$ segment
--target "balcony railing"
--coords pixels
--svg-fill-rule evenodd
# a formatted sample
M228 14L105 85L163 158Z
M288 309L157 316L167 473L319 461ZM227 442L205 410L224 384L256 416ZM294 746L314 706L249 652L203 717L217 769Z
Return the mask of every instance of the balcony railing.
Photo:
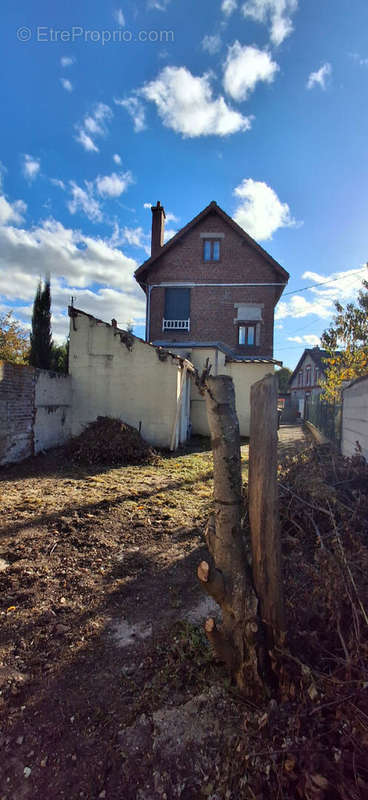
M190 331L190 318L182 320L163 319L162 328L163 331L168 330L179 330Z

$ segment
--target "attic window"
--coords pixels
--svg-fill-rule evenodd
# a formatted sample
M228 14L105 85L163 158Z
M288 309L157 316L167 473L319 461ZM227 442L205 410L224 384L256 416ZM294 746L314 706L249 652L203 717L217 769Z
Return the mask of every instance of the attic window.
M220 261L220 240L211 238L209 239L203 239L203 257L204 261Z

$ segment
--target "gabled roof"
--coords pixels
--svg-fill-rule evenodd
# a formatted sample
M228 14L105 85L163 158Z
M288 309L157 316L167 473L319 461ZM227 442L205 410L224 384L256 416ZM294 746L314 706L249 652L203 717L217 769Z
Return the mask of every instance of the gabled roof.
M246 241L247 244L266 260L277 273L281 283L287 282L289 278L289 273L268 253L250 236L225 212L219 207L215 201L213 201L205 208L164 245L159 252L149 258L135 271L134 275L138 283L143 287L144 283L143 278L144 274L152 268L161 257L180 242L185 235L207 216L211 213L215 213Z
M326 365L323 360L331 357L328 351L321 349L317 346L313 348L305 349L298 363L289 379L289 386L300 369L305 358L308 354L311 357L316 366L324 373L326 369Z

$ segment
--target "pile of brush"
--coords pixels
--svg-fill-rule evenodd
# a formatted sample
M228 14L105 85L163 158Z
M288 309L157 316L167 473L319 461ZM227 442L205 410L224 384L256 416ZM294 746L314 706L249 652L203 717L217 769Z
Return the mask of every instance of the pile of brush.
M154 451L135 428L117 419L99 416L94 422L90 423L80 435L72 439L66 446L66 455L73 463L93 465L137 465L150 463L156 459Z

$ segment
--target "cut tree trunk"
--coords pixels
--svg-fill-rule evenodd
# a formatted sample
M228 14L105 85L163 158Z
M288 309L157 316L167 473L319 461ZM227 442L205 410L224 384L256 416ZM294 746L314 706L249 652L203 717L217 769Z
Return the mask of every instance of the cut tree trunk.
M206 538L213 562L204 561L199 565L197 573L203 588L220 604L222 611L222 623L219 629L214 619L207 619L205 626L206 634L218 657L226 663L238 686L243 690L253 695L259 691L263 694L267 680L267 672L264 634L258 608L259 604L253 585L241 523L242 507L242 494L239 426L235 408L235 396L233 382L230 376L205 377L204 385L208 419L212 442L214 471L214 514L207 525Z
M267 647L271 650L278 641L285 627L284 620L283 591L281 573L280 525L278 501L277 469L277 380L275 375L269 375L251 386L251 431L249 457L249 482L248 487L249 509L252 549L252 566L254 586L260 601L260 613L266 628Z

